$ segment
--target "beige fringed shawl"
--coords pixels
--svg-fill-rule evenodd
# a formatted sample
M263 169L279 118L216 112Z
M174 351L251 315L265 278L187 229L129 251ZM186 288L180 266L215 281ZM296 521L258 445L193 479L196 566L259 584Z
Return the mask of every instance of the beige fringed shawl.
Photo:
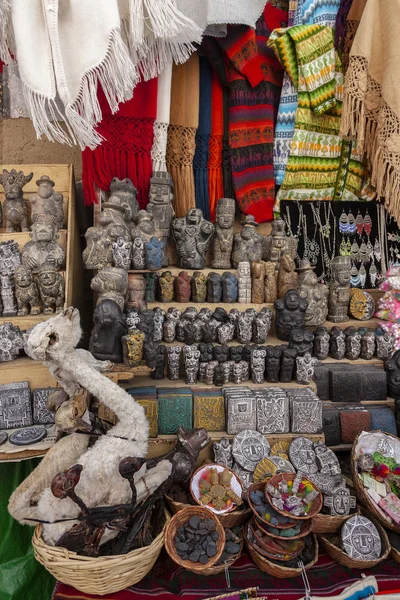
M349 67L346 76L341 128L341 135L357 140L359 152L365 151L370 165L372 184L376 186L378 194L384 197L387 210L400 222L400 0L368 0L350 53Z

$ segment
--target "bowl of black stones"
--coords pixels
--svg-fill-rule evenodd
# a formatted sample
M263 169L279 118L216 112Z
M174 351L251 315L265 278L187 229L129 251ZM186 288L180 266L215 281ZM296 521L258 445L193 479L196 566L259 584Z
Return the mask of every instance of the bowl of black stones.
M202 575L214 575L224 571L226 567L230 567L241 555L244 543L243 536L243 532L242 528L238 526L239 527L225 528L225 545L221 556L215 565L205 569L202 573Z
M167 525L165 535L165 549L174 562L186 569L195 572L201 572L213 566L220 560L225 548L225 531L218 519L211 511L200 507L187 507L174 515Z
M265 495L265 482L259 482L251 485L248 490L247 500L250 507L258 521L260 527L264 529L269 534L271 527L278 529L291 529L297 525L296 521L289 519L288 517L277 512L268 502Z

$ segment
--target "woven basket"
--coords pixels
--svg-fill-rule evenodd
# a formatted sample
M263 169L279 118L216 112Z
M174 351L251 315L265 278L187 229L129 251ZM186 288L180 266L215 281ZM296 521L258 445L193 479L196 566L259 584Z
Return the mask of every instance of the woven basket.
M58 580L85 593L103 596L122 590L137 583L149 573L157 560L164 544L164 535L170 516L166 512L166 523L163 529L150 546L134 550L124 555L107 556L94 558L79 555L64 548L49 546L42 539L42 525L36 526L32 540L35 558Z
M236 508L232 511L226 514L216 515L218 519L221 523L224 528L231 528L237 526L241 526L245 524L250 519L252 515L252 511L249 507L243 508L243 504L242 506ZM165 496L166 502L173 515L180 511L184 509L194 506L174 501L173 499L168 496Z
M232 556L232 558L221 565L215 566L210 567L203 570L201 574L207 576L212 575L216 575L225 571L225 569L231 567L240 557L242 553L244 544L243 533L242 531L240 538L240 550L237 554Z
M220 559L225 543L225 534L224 529L214 513L204 508L195 506L190 506L176 513L167 524L165 532L165 549L173 561L187 570L197 573L203 573L205 569L212 567ZM210 519L214 521L219 537L216 543L217 547L217 552L215 556L211 558L206 565L192 562L188 560L182 560L177 553L175 546L175 537L178 529L190 520L194 516L198 516L202 519Z
M298 547L296 551L286 557L287 558L283 557L283 552L281 557L278 557L278 553L269 546L267 542L269 536L261 537L257 534L257 527L253 519L249 524L250 529L253 535L256 539L262 555L263 557L275 559L284 562L291 559L296 558L297 555L300 554L304 547L304 543L300 542ZM288 538L288 543L293 538ZM274 538L271 539L274 540Z
M353 481L357 497L363 506L365 506L368 510L383 526L400 534L400 525L394 523L389 523L382 515L379 509L377 509L368 494L367 494L359 477L356 462L356 448L358 441L358 435L353 443L350 462ZM374 431L370 433L384 433L388 436L397 440L400 439L391 434L379 431Z
M309 519L313 517L320 512L323 502L322 494L317 486L305 477L301 478L304 479L312 485L315 490L319 493L312 503L311 508L308 514L304 516L296 516L284 510L280 510L273 506L271 498L267 491L265 491L265 495L268 501L275 510L280 514L296 521L299 520L305 520ZM289 481L293 481L297 474L287 473L281 473L276 475L269 480L269 484L275 487L283 480Z
M256 510L251 500L250 495L251 491L260 490L265 494L265 490L266 482L260 482L250 485L247 491L247 501L253 514L259 520L260 526L264 527L259 514ZM279 529L287 529L292 527L295 522L290 523L273 525ZM268 531L269 522L265 522L266 524L265 528L266 533L270 533Z
M338 531L345 522L347 520L351 517L360 514L360 508L357 504L356 510L348 515L342 516L333 516L326 514L319 513L314 517L312 519L312 532L318 534L330 533L334 533Z
M271 525L264 524L259 517L255 519L259 526L268 536L282 540L285 539L290 540L294 540L299 539L308 535L313 531L312 526L312 520L310 519L301 523L301 529L298 535L285 538L285 536L279 535L272 533L271 529L275 529L275 526Z
M400 564L400 551L398 550L392 546L391 547L391 556L396 562Z

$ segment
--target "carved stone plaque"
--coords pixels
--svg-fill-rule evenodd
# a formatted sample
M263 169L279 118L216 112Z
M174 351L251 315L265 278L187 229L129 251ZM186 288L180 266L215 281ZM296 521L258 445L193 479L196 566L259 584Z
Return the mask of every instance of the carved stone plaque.
M17 383L0 385L0 429L5 429L21 427L26 427L32 424L31 396L28 382Z
M356 498L350 495L350 490L344 487L338 487L324 497L324 506L330 508L330 514L333 516L344 516L349 514L351 509L354 509L356 506Z
M301 437L297 437L291 443L289 449L289 457L290 461L297 470L309 474L318 473L318 467L316 461L316 457L313 446L313 442L307 438Z
M345 552L354 560L373 560L378 559L381 555L381 541L379 533L376 527L370 520L363 516L359 515L355 515L347 520L342 527L341 534L342 545Z
M227 432L234 435L244 430L249 429L255 430L257 425L256 420L256 399L250 391L248 392L243 391L240 393L225 393L225 396L227 408ZM242 388L244 391L246 388Z
M239 465L239 464L235 463L232 469L238 476L242 483L245 490L247 490L250 485L254 482L253 476L253 472L247 470L243 468Z
M277 471L283 472L294 473L295 473L295 469L291 463L287 460L281 457L277 456L269 456L269 460L277 467Z
M51 424L55 422L55 414L47 409L47 399L50 393L52 393L57 388L38 388L33 390L33 398L32 402L33 406L33 424Z
M7 432L3 431L0 431L0 446L5 443L8 439L8 435Z
M291 405L291 431L294 433L320 433L322 430L322 402L317 398L308 400L306 399L294 399Z
M38 443L46 437L47 433L46 429L43 427L28 427L30 428L21 429L12 433L9 438L9 442L15 445L19 446L23 446Z
M361 395L361 373L354 370L331 370L330 374L331 390L331 400L334 402L359 402L362 400Z
M267 388L264 390L256 390L255 393L257 400L257 431L264 434L273 433L285 433L289 432L289 401L284 391L279 388Z
M340 427L339 414L338 410L334 409L323 409L323 432L325 435L325 442L327 446L334 446L340 444Z
M262 459L270 454L270 445L263 435L256 431L248 430L244 430L235 437L233 441L233 447L232 451L235 461L244 468L249 471L254 471L257 465Z

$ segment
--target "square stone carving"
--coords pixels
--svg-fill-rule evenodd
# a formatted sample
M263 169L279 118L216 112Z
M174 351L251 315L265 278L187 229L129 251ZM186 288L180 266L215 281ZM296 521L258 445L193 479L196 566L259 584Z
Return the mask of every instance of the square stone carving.
M322 432L322 402L317 398L313 399L293 399L291 405L291 431L294 433L298 433L309 434Z
M55 413L48 410L46 405L49 394L53 392L57 388L38 388L33 391L33 396L32 400L33 408L33 424L51 424L55 422Z
M340 422L339 417L339 413L337 409L329 409L323 410L323 432L325 435L325 442L327 446L333 446L340 445L341 435Z
M28 382L17 383L0 385L0 429L16 428L29 426L33 424L31 404L31 395Z
M285 433L289 432L289 400L284 390L277 388L268 388L265 390L255 390L257 405L257 431L264 434L273 433Z
M331 380L331 400L334 402L359 402L362 400L361 393L362 390L361 385L362 380L360 371L354 370L345 370L341 371L331 370L330 374Z
M227 432L234 435L246 429L256 430L257 421L256 416L256 398L252 393L232 394L228 392L225 396L227 407Z

